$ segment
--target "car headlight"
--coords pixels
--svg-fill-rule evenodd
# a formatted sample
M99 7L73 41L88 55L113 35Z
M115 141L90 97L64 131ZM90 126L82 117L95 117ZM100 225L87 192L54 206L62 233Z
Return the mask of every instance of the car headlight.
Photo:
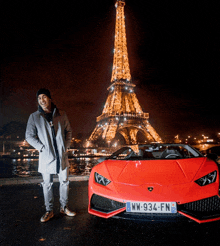
M95 180L97 183L102 185L107 186L111 181L101 175L96 172L95 172L94 176Z
M198 185L203 186L210 184L216 181L217 173L217 171L214 171L210 173L205 176L204 176L199 179L195 181Z

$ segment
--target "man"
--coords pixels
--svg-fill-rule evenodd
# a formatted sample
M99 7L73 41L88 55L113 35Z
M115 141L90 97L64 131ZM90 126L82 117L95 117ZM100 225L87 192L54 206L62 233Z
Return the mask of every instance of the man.
M42 88L37 92L38 110L30 115L27 125L26 132L26 141L36 149L39 151L39 159L38 172L42 173L43 180L42 185L43 189L46 212L41 218L41 222L46 222L54 216L53 209L53 200L54 200L52 187L53 183L53 175L58 173L60 185L59 191L60 193L60 212L69 216L75 216L75 212L72 212L67 206L68 201L69 183L68 179L69 169L69 165L67 151L70 145L72 133L69 121L65 112L58 110L51 100L51 95L49 89Z

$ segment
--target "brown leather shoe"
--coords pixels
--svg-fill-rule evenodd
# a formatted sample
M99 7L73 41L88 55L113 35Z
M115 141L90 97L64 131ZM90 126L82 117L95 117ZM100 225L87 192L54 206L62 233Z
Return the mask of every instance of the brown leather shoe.
M41 217L40 221L42 222L46 222L52 218L54 217L54 215L53 211L48 211Z
M61 206L60 213L67 215L67 216L71 216L72 217L76 215L76 213L72 211L67 207L63 208Z

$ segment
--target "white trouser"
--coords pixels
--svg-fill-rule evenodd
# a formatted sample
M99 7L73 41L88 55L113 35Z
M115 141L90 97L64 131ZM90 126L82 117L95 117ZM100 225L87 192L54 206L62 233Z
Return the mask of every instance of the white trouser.
M43 189L44 199L46 210L46 211L50 211L53 210L53 203L54 199L53 192L53 174L42 173L43 179L42 185ZM69 182L68 178L69 174L69 168L65 168L64 170L60 170L60 171L58 174L60 185L59 190L60 200L60 204L63 209L67 204L68 202L69 185Z

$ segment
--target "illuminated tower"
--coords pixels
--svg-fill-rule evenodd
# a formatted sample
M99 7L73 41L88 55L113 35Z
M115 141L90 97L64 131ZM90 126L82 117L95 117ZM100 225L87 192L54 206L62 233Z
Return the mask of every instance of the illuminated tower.
M124 137L126 144L137 144L137 133L139 132L143 134L148 142L162 142L161 138L150 124L148 120L149 114L143 112L135 93L134 90L135 85L131 81L131 77L128 57L126 35L124 11L125 1L123 0L117 0L115 5L116 9L116 17L115 36L114 51L113 66L111 84L108 89L109 93L102 113L97 119L97 124L88 141L105 140L105 142L110 144L115 137L117 132Z

